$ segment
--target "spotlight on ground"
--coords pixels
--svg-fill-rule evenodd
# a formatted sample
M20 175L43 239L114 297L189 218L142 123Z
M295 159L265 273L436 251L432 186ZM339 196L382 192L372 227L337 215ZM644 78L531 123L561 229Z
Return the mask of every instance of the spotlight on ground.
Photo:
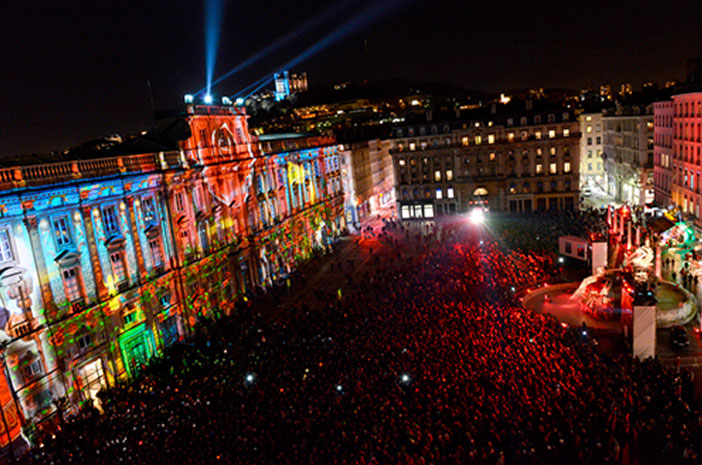
M485 220L485 212L483 208L475 208L470 212L469 217L469 221L470 219L471 223L479 225L479 224L483 224Z

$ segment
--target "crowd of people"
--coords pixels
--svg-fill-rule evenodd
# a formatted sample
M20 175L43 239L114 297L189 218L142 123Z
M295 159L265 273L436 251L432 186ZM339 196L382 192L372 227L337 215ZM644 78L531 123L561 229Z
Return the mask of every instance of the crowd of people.
M136 382L101 394L103 415L89 408L79 417L65 423L55 437L44 437L26 460L43 464L173 463L186 464L246 463L297 464L540 464L633 463L648 464L699 463L702 452L702 417L683 390L681 377L652 362L631 362L627 357L613 358L598 351L589 336L519 306L513 288L549 278L555 271L553 255L533 237L541 230L524 221L524 228L511 233L511 241L520 236L520 251L511 250L476 227L447 227L423 237L394 226L380 235L387 245L375 249L382 263L348 293L324 297L323 307L296 304L295 318L264 319L248 307L229 317L203 323L192 340L172 348L156 359ZM399 243L416 251L414 255L402 253Z

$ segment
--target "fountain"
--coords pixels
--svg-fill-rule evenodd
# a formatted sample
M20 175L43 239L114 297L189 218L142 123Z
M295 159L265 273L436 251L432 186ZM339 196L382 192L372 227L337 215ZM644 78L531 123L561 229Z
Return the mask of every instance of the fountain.
M651 236L642 242L641 225L636 225L636 233L632 239L632 223L629 209L621 209L613 215L609 214L610 237L616 237L609 263L609 267L601 266L581 282L543 286L526 294L522 300L522 306L540 313L552 315L565 324L572 326L586 325L595 329L621 331L626 326L632 328L635 289L648 293L655 299L657 327L668 327L689 322L696 316L697 304L695 296L682 287L659 278L660 242L664 243L677 233L687 231L683 228L675 228L652 243ZM702 277L702 266L692 272Z

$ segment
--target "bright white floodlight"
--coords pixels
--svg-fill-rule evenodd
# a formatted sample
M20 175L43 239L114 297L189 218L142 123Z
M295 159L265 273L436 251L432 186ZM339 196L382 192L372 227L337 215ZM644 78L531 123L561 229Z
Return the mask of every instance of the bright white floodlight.
M205 104L210 105L213 103L213 96L209 94L208 94L204 96L203 100Z
M474 208L470 213L469 217L470 221L474 224L483 224L485 220L485 213L483 209L481 208Z

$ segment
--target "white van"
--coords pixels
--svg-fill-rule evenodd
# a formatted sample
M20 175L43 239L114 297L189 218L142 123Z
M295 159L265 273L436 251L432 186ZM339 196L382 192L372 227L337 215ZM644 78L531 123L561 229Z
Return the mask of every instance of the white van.
M590 187L589 186L585 186L581 191L581 195L584 197L589 197L592 195L592 191Z

